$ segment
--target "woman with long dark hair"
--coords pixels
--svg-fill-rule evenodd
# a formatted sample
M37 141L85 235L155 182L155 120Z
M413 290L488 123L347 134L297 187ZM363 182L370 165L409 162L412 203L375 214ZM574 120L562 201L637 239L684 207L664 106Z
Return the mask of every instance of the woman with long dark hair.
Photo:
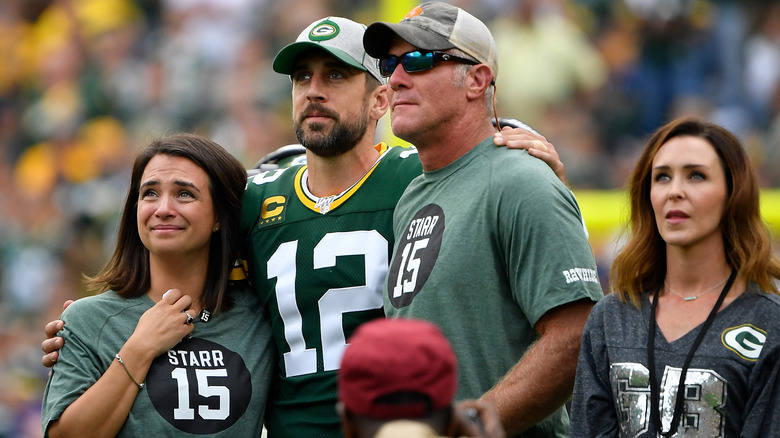
M74 301L61 316L65 324L61 334L65 341L49 380L43 403L43 426L46 436L170 436L183 432L202 435L261 436L263 416L272 369L271 335L268 320L253 292L228 282L237 254L241 199L247 176L241 164L218 144L197 135L179 134L154 141L139 152L133 164L131 182L120 224L116 249L105 268L87 283L100 294Z

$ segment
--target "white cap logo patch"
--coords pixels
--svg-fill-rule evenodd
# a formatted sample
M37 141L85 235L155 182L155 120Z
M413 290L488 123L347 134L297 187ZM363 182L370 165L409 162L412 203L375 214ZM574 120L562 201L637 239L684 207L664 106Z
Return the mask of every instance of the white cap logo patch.
M336 23L329 20L326 20L314 27L310 32L309 36L311 41L320 41L327 40L333 38L338 35L339 31L339 27Z
M764 344L766 340L766 332L749 324L745 324L740 326L730 328L724 331L722 335L722 341L725 346L736 353L744 359L754 361L758 359L762 350Z

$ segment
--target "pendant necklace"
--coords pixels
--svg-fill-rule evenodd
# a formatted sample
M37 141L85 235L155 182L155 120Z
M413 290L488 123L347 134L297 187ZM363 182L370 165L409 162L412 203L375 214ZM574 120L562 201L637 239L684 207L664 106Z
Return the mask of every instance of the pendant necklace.
M713 291L718 287L722 285L727 281L729 277L728 276L722 280L722 281L703 292L701 292L696 295L690 296L686 296L672 289L666 281L664 281L664 284L669 291L676 295L680 297L685 301L691 301L696 299L699 297L709 293Z
M661 287L656 289L651 306L647 347L647 351L650 386L651 418L659 430L660 435L667 437L674 435L678 430L683 408L685 379L689 367L695 352L701 343L706 332L714 321L716 315L736 277L736 270L733 269L719 297L702 326L683 364L677 389L676 398L669 431L663 433L663 427L659 410L660 402L660 392L659 385L656 379L655 354L656 310Z

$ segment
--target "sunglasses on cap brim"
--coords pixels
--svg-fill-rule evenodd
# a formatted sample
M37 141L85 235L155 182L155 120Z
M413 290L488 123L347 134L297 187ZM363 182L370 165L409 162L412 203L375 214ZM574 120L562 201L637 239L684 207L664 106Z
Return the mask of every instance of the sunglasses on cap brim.
M477 61L454 55L449 53L438 51L427 51L415 50L399 55L389 55L377 61L381 77L390 77L400 62L400 64L407 73L413 73L420 72L432 69L436 63L444 61L447 62L453 62L471 65L481 64Z

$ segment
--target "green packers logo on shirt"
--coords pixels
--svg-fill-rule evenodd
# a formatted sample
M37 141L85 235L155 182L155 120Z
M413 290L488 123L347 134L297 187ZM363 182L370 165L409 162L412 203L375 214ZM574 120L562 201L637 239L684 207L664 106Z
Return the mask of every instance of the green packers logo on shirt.
M722 335L722 342L724 346L733 351L742 358L751 361L756 361L759 357L766 339L766 332L749 324L744 324L739 326L726 329Z
M340 31L339 26L335 22L328 20L324 20L313 28L310 32L309 39L313 41L322 41L331 39L337 36Z

